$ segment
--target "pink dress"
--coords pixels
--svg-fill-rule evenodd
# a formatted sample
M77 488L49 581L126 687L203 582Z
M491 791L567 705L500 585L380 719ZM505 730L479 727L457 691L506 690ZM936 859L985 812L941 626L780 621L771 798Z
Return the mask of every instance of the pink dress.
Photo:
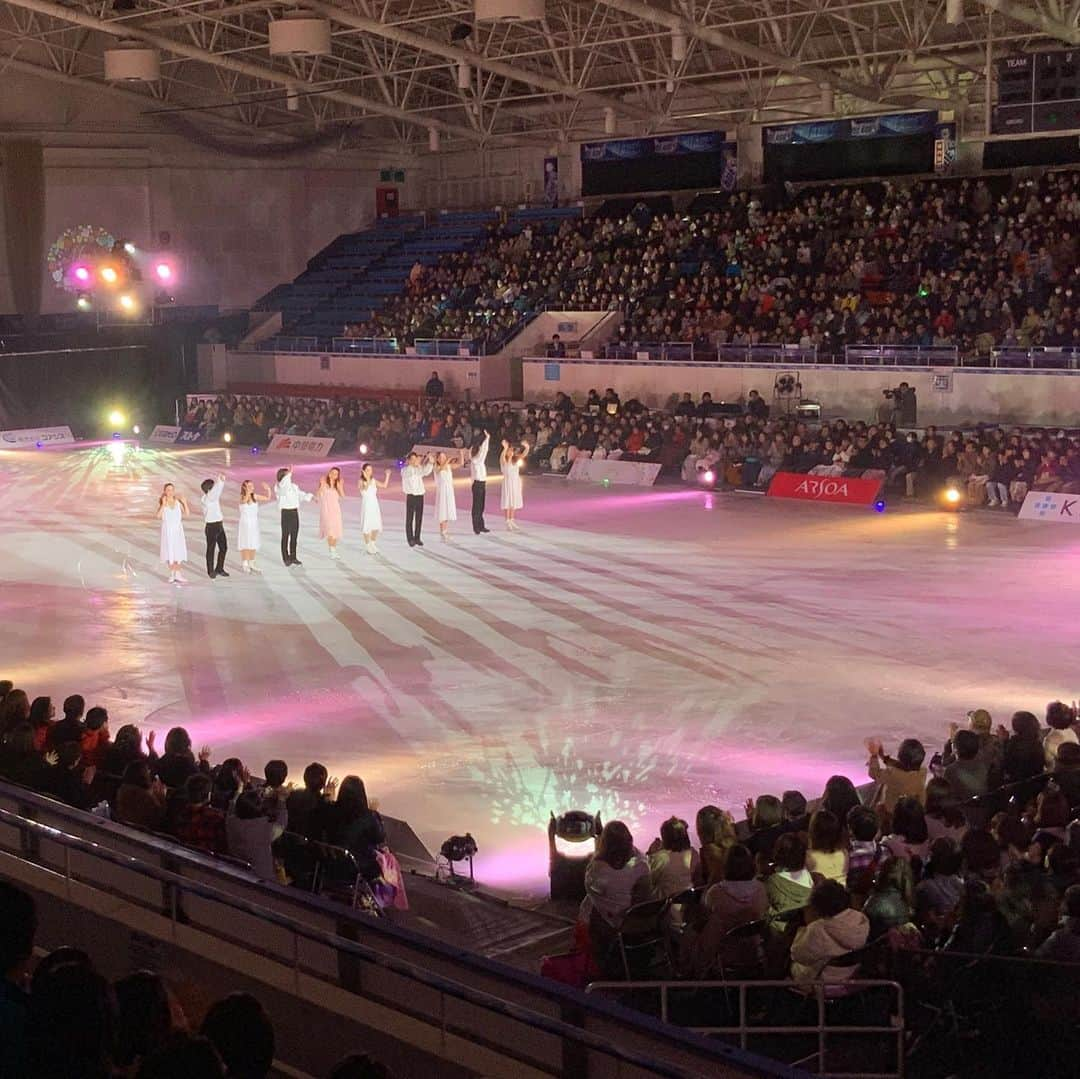
M320 539L341 539L343 531L343 521L339 494L333 487L321 487L318 496L320 507Z

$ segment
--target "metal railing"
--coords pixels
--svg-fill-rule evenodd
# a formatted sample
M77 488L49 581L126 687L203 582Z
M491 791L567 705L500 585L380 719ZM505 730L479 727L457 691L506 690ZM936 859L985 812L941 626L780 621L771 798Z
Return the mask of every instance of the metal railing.
M989 356L990 366L997 368L1040 369L1062 369L1073 370L1077 369L1080 356L1080 349L1072 346L1054 347L1043 346L1031 348L1025 348L1018 346L1006 346L991 350Z
M705 1035L737 1037L740 1050L749 1051L749 1039L757 1037L814 1037L817 1043L817 1051L789 1063L820 1076L838 1079L902 1079L904 1063L904 1004L902 987L895 981L876 979L850 979L845 981L800 983L783 980L677 981L592 982L585 991L614 999L623 994L631 995L637 1008L648 994L658 994L658 1015L662 1022L675 1024ZM870 1035L895 1044L892 1050L895 1066L887 1070L827 1070L830 1037ZM673 996L714 991L728 1002L737 1001L736 1023L725 1025L679 1024L678 1001L672 1002ZM816 1021L785 1024L756 1019L770 1010L764 1000L755 1001L751 1009L747 997L762 990L784 993L797 1001L799 994L816 1005ZM830 1022L829 1007L842 1001L855 1002L860 995L875 990L887 990L888 1023Z
M466 350L468 355L477 356L483 354L483 348L480 342L469 339L428 339L416 338L413 345L417 356L436 356L455 357L461 354L461 350Z
M326 972L302 961L301 941L317 945L404 980L414 987L411 1009L399 999L380 994L378 979L364 979L364 997L441 1027L443 1043L453 1035L471 1041L485 1041L460 1016L456 1022L448 1017L449 1001L463 1002L494 1017L520 1024L532 1031L550 1035L577 1046L586 1062L593 1053L616 1063L616 1070L624 1064L667 1079L689 1079L727 1067L745 1074L780 1074L763 1060L738 1060L728 1047L687 1040L674 1047L681 1056L697 1057L705 1072L664 1061L564 1021L498 997L373 948L197 881L0 808L0 824L19 833L16 847L0 838L0 852L62 877L70 899L73 883L110 892L98 878L79 874L72 864L88 859L120 869L119 879L129 879L131 874L157 882L164 894L164 905L149 903L132 889L110 891L127 902L155 910L170 920L173 940L177 939L178 929L197 930L241 946L254 947L225 933L217 917L195 918L196 904L184 905L184 896L210 903L284 931L292 942L287 955L265 952L271 959L291 966L293 991L300 992L303 978L335 983ZM537 1054L529 1055L523 1045L508 1037L489 1047L510 1059L553 1075L562 1074L562 1066ZM632 1015L607 1010L594 1014L597 1019L635 1024ZM571 993L568 1001L578 1013L588 1013L589 1005ZM420 990L435 992L436 1007L421 1006ZM50 843L60 848L59 858L46 852ZM579 1074L586 1077L592 1070L587 1066Z
M255 347L255 351L264 352L318 352L320 340L317 336L306 336L278 335L259 342Z
M401 352L401 347L397 338L393 337L380 338L376 337L357 338L353 337L334 337L331 341L331 349L332 353L351 354L379 355L396 354Z
M895 345L849 346L844 347L844 363L852 365L891 366L957 366L960 362L959 349L955 346Z

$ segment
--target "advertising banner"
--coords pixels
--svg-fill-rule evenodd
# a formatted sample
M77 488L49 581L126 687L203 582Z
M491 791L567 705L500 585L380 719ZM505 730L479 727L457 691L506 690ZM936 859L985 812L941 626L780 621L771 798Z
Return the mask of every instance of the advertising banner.
M0 431L0 446L8 448L35 447L39 442L43 445L71 443L75 441L69 426L58 426L33 429L17 429Z
M614 484L644 486L652 486L655 482L661 467L658 463L639 462L617 459L596 459L580 456L575 459L568 475L569 480L584 482L601 482L606 480Z
M202 431L194 430L185 430L181 429L178 434L175 440L176 444L196 444L202 441L203 437Z
M172 444L176 442L181 432L181 428L176 426L156 425L147 439L148 443L161 444Z
M296 456L318 458L326 457L333 447L334 439L326 437L311 437L287 435L276 435L271 439L268 449L269 453L280 453Z
M581 147L581 160L590 162L635 160L649 157L718 152L724 149L727 143L724 131L700 131L641 138L610 140L599 142L583 143Z
M796 499L815 502L861 505L871 505L878 499L882 484L881 479L872 479L820 476L781 472L773 476L766 496Z
M1080 495L1045 492L1029 491L1020 510L1019 519L1036 520L1069 524L1080 524Z
M770 126L764 129L765 142L769 144L817 144L841 140L854 140L926 133L935 129L938 114L929 111L847 119L842 119Z

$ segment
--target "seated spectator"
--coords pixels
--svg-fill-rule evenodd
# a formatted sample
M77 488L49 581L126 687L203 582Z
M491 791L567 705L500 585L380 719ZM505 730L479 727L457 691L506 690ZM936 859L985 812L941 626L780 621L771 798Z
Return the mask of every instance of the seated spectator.
M424 393L427 398L437 400L442 398L444 393L444 385L437 372L433 370L431 376L425 385Z
M174 1013L182 1016L175 1001L171 997L160 975L146 971L140 971L119 979L114 986L117 1008L115 1062L119 1069L130 1071L138 1067L141 1062L166 1045L172 1035Z
M1062 793L1073 811L1080 806L1080 745L1064 741L1057 750L1055 767L1049 778Z
M845 884L847 877L847 852L843 838L843 830L840 822L829 810L819 810L810 818L809 829L809 849L807 859L807 869L827 880L833 880Z
M38 791L46 792L51 780L52 770L34 745L34 733L29 723L25 721L6 732L0 745L0 773L13 783Z
M5 695L3 703L0 707L0 736L5 735L16 727L29 722L31 715L31 704L25 691L14 687Z
M671 817L660 826L659 849L651 849L648 857L650 872L650 884L654 898L667 899L680 894L693 887L693 882L699 875L698 853L692 849L687 822Z
M312 838L346 849L353 854L363 878L371 884L380 878L380 871L376 855L377 848L387 843L381 816L369 806L363 781L358 776L347 776L342 782L336 801L320 806L312 821Z
M63 741L56 752L57 762L50 770L46 778L45 792L76 809L88 809L91 805L90 784L94 777L94 769L85 767L82 761L80 743L76 741Z
M256 998L246 992L233 992L215 1003L206 1014L199 1031L216 1047L224 1065L227 1079L262 1079L270 1074L274 1062L275 1039L273 1026L265 1010Z
M79 695L70 695L63 703L64 718L54 725L51 729L48 748L57 749L65 742L81 742L85 727L83 720L85 708L85 699Z
M830 962L865 946L871 928L867 915L851 908L851 898L845 887L834 879L816 883L811 893L804 915L804 924L798 928L791 946L791 978L798 983L808 983L820 979L831 983L842 982L854 976L857 967L831 967Z
M15 1078L29 1075L28 1050L28 1035L30 1000L25 988L37 927L37 918L34 900L27 892L4 880L0 880L0 925L4 926L0 938L0 1076Z
M303 788L291 791L285 801L288 815L288 830L307 837L312 836L312 821L316 811L331 800L333 792L336 787L336 781L329 780L327 769L321 763L313 762L306 767L303 774Z
M818 809L826 809L834 814L838 820L847 821L851 809L861 805L861 799L853 782L845 776L835 775L830 777L826 784Z
M56 713L55 707L50 697L39 697L34 699L30 708L29 721L34 733L34 746L37 751L42 752L48 747Z
M272 843L283 833L287 815L284 804L279 802L279 816L272 819L268 818L258 790L248 789L240 793L230 804L226 817L226 833L228 850L232 856L249 863L254 873L264 879L273 880L277 877L272 851Z
M883 838L882 843L888 855L893 858L899 858L913 864L917 874L928 853L929 843L925 812L919 800L909 795L898 800L892 816L891 833Z
M547 349L547 356L550 358L565 358L566 354L566 348L560 337L556 332L552 337Z
M1006 736L1002 756L1002 783L1010 784L1042 774L1046 763L1040 724L1036 716L1030 712L1015 712L1011 722L1012 732L1010 736L1003 728L999 728L999 736Z
M224 760L212 771L211 805L223 811L227 811L250 777L239 758L232 757Z
M1066 839L1066 828L1070 819L1070 809L1067 798L1057 787L1051 786L1040 793L1036 801L1035 811L1030 820L1024 819L1033 832L1031 856L1041 863L1044 856L1055 843L1063 843Z
M1069 742L1078 744L1078 736L1073 727L1075 716L1071 707L1060 701L1055 701L1048 705L1046 711L1046 721L1048 729L1043 738L1045 765L1046 771L1053 771L1056 764L1057 751L1062 744Z
M1061 906L1061 917L1059 926L1036 950L1035 954L1040 958L1061 962L1080 963L1080 885L1072 885L1065 892Z
M773 872L765 878L765 887L769 902L768 916L774 928L781 928L789 922L792 914L806 906L813 884L813 877L806 867L807 853L806 843L799 833L787 833L777 838L772 857Z
M84 730L81 740L82 757L85 764L97 768L102 766L112 745L110 737L108 711L102 707L93 707L86 714Z
M963 894L963 880L960 875L962 856L957 844L952 838L942 837L933 841L923 878L915 887L915 922L919 926L928 942L933 943L942 938L955 922Z
M164 748L164 754L158 759L156 771L165 786L171 789L178 789L184 786L189 777L199 773L210 776L209 753L209 747L203 747L196 762L190 737L183 727L176 727L167 732Z
M986 709L975 709L968 713L969 730L977 736L979 744L978 758L987 762L993 775L1000 773L1000 769L1003 749L1000 738L993 734L992 725L992 717ZM941 761L943 766L948 767L958 758L955 749L955 737L961 728L956 724L950 724L950 737L943 750Z
M135 1079L226 1079L226 1073L219 1054L208 1038L177 1031L165 1045L149 1055L139 1068Z
M956 805L951 786L946 779L934 777L929 780L926 787L925 818L929 840L932 844L937 838L947 837L959 843L967 829L967 822L964 814Z
M122 782L118 790L113 815L116 821L151 832L160 831L164 825L166 806L166 790L160 779L152 777L149 762L135 759L125 769Z
M926 770L924 766L925 750L921 742L916 739L906 739L901 743L896 759L886 756L879 740L870 738L866 743L870 754L868 769L869 777L881 783L882 793L881 799L886 809L891 811L901 797L913 797L922 802L925 796Z
M271 759L264 767L264 783L259 793L263 812L270 820L279 820L283 825L287 824L287 799L291 790L287 787L288 768L286 762L279 759Z
M696 814L696 829L700 846L698 866L699 877L696 884L710 884L722 878L727 854L737 841L734 821L730 814L714 806L704 806Z
M228 853L225 813L210 805L211 783L209 776L196 772L187 779L184 786L184 801L180 807L176 829L177 839L183 844L210 853L221 854Z
M885 856L885 850L878 838L879 824L877 813L871 807L858 805L851 808L847 816L848 848L848 871L846 885L849 892L860 902L870 891L879 866Z
M629 908L649 897L649 866L647 860L635 849L630 831L622 821L609 821L604 827L598 840L595 854L590 860L585 873L585 898L582 903L580 917L588 925L590 942L595 961L603 970L609 962L616 933Z
M954 743L957 759L944 770L944 778L948 782L954 803L961 808L968 822L975 826L983 826L989 818L989 810L984 807L969 805L970 799L986 794L993 784L992 765L985 757L980 758L980 740L975 731L961 731L956 732Z
M898 929L912 922L914 910L914 881L910 863L905 858L889 857L882 864L875 879L873 887L863 906L863 912L870 921L870 941L877 941L889 930Z
M748 800L746 806L750 834L746 841L747 847L755 854L770 860L776 840L782 835L782 806L780 800L772 795L761 795L755 800Z

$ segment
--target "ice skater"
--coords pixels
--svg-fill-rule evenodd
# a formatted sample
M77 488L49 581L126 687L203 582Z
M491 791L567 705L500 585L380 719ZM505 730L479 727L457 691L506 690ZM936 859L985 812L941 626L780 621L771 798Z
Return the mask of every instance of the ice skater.
M441 539L445 542L449 542L449 523L457 519L453 469L461 465L461 460L458 456L451 457L441 451L436 454L434 465L436 510Z
M339 559L337 545L343 534L343 521L341 501L346 496L340 468L334 466L320 479L316 496L319 503L320 515L320 538L327 540L330 558L334 560Z
M421 534L424 506L425 487L424 478L432 474L433 466L429 453L422 458L415 451L408 454L405 467L401 470L402 490L406 497L405 527L407 540L410 547L423 546Z
M367 554L377 554L376 541L383 527L377 492L379 488L386 489L390 483L391 473L387 468L384 480L381 484L374 478L373 466L368 462L362 466L359 483L361 502L360 514L361 518L360 527Z
M204 518L204 528L206 540L206 558L207 574L210 579L220 576L225 577L229 576L224 567L228 547L220 501L225 485L225 475L220 473L216 479L206 478L201 485L202 494L201 502Z
M486 484L487 476L486 459L490 444L490 433L485 431L482 436L474 439L471 449L469 461L472 484L472 508L471 515L474 534L486 533L490 531L485 524L484 517L486 501Z
M161 522L160 560L168 565L170 570L169 583L186 583L180 572L182 564L187 560L186 540L183 525L183 518L189 511L187 502L183 497L176 494L174 484L166 483L160 496L156 516Z
M529 443L522 443L519 451L515 449L509 441L503 439L500 457L500 468L503 479L501 495L501 507L505 515L507 530L519 531L515 518L515 512L523 507L521 471L525 464L529 450Z
M268 484L263 484L265 495L256 494L254 482L245 479L241 484L239 511L238 544L242 561L242 572L247 573L262 574L256 563L256 555L260 545L260 532L258 514L259 504L270 500L272 492Z
M283 561L286 566L303 565L296 556L299 527L299 506L301 501L312 501L313 495L303 491L292 481L292 466L279 468L276 475L277 481L275 491L281 513L281 552Z

